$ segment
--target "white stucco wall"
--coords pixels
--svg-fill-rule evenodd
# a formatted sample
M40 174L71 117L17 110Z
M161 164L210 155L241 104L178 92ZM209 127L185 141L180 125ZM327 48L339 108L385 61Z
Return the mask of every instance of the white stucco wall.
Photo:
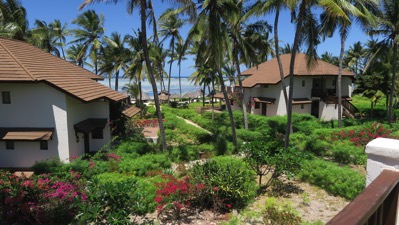
M67 96L68 125L69 135L71 137L69 141L70 149L70 153L69 157L76 156L84 154L84 139L82 133L78 133L79 137L79 142L76 142L76 138L75 134L74 125L80 122L89 118L109 118L109 103L106 101L100 101L85 103L81 102L74 98ZM90 133L90 151L96 151L109 142L111 138L110 129L108 122L103 131L103 139L92 139Z
M333 120L339 119L338 118L338 108L337 104L326 104L325 102L321 101L320 102L320 109L319 113L320 120L328 121Z
M62 160L66 160L68 153L68 136L66 122L66 104L65 95L57 90L43 83L22 83L18 84L14 83L0 83L0 91L10 91L11 99L11 104L0 104L0 127L24 127L33 128L38 127L55 128L52 139L48 141L48 150L40 150L39 142L14 142L15 150L5 150L5 142L0 142L0 167L30 167L37 161L58 157Z
M366 154L368 155L367 164L366 187L385 169L395 170L399 170L399 140L390 139L384 138L377 138L368 143L365 150Z

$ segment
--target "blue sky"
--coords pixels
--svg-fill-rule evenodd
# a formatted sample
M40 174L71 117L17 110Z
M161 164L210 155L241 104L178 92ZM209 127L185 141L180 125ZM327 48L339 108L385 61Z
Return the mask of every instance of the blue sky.
M62 23L67 23L69 28L73 28L71 21L81 13L78 9L83 0L21 0L22 4L27 10L30 27L34 27L34 20L38 19L49 23L58 18ZM85 9L94 9L98 13L103 13L105 20L106 36L116 31L122 34L132 34L132 29L136 30L140 25L140 21L139 14L135 12L131 16L126 12L125 1L121 0L117 5L100 3L89 6ZM289 12L283 12L280 17L279 26L279 37L281 41L281 46L287 43L292 44L294 37L294 27L290 22L290 16ZM327 40L318 46L318 54L320 55L326 51L330 52L338 57L340 48L340 40L338 35L334 35L334 37ZM368 39L355 23L351 30L347 40L345 50L358 41L364 42ZM194 70L193 66L194 62L190 59L182 63L182 76L189 76ZM166 9L173 6L165 2L154 0L154 3L156 16L158 16ZM273 24L274 16L266 16L265 18L269 24ZM190 26L185 26L181 32L184 37L188 31ZM176 67L173 68L172 76L178 72Z

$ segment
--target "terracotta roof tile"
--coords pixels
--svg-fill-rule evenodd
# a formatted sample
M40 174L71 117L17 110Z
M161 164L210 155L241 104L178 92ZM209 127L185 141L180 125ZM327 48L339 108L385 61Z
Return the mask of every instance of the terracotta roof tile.
M280 73L276 57L272 59L261 64L256 67L249 68L248 70L242 72L242 76L248 76L243 82L243 87L253 87L258 84L277 84L280 80ZM324 75L337 76L338 72L338 67L328 63L321 60L318 60L314 68L310 70L307 68L306 61L306 55L301 53L296 54L296 59L294 69L294 76L317 76ZM289 70L290 60L291 54L280 55L285 78L289 75ZM354 76L354 73L344 70L342 72L342 76Z
M94 81L103 79L102 77L92 73L87 70L41 50L24 42L8 39L0 38L0 82L3 81L44 81L81 100L87 102L103 98L114 101L119 101L128 97Z
M132 117L137 114L141 111L141 109L135 106L132 106L126 109L122 112L125 116L130 117Z

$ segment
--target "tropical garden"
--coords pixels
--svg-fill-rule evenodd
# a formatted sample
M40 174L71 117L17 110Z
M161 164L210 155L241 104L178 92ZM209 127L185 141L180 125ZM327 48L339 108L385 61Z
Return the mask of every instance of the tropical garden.
M85 0L81 3L81 14L72 22L76 28L70 29L59 20L47 21L36 20L33 27L29 28L24 7L18 0L1 0L0 36L25 41L55 55L115 82L114 87L118 91L118 77L125 77L132 80L131 86L126 88L137 98L136 105L146 110L135 118L119 121L126 126L116 130L114 140L96 154L74 157L66 165L55 159L36 163L32 177L18 177L7 171L0 171L0 220L2 224L147 224L159 223L188 224L202 213L210 211L220 224L241 224L255 222L266 224L321 224L326 221L308 220L287 202L282 203L276 199L293 192L290 179L310 184L347 200L352 200L364 189L366 156L364 145L376 137L398 138L399 128L396 122L397 112L397 89L396 74L399 19L399 4L396 0L368 1L242 1L226 0L192 1L180 0L156 19L152 1ZM337 121L323 122L309 115L292 113L293 88L284 94L287 110L287 117L266 117L247 113L245 99L237 99L242 105L242 110L233 112L229 101L225 101L226 112L203 111L200 102L184 109L173 107L170 99L162 106L157 94L161 91L170 92L170 77L173 63L180 65L187 55L193 56L196 72L191 75L191 80L212 90L218 89L223 92L224 99L228 99L224 80L233 81L241 94L241 68L257 65L271 57L279 58L280 54L291 53L289 83L281 82L281 87L293 86L295 55L298 51L306 53L309 68L320 59L339 66L337 86L338 109L341 113L341 90L340 79L343 68L356 73L354 104L361 110L361 117L354 119L343 118L339 113ZM127 12L137 14L141 23L140 29L124 36L116 32L106 37L103 16L94 10L84 10L87 5L104 3L126 4ZM292 45L279 46L278 23L281 10L290 10L295 27ZM148 144L141 133L142 128L135 126L135 121L155 118L159 122L159 144ZM332 35L339 35L341 49L338 57L327 52L317 56L317 45ZM359 42L345 50L345 42L352 26L361 26L371 39L366 43ZM145 79L150 81L154 95L154 107L145 108L142 102L141 82ZM268 197L255 211L248 207L261 196ZM192 26L188 34L183 35L178 31L185 24ZM273 25L262 19L265 14L274 14ZM192 121L204 129L185 123L183 119ZM308 197L303 193L303 203L309 203ZM283 78L282 66L279 72Z

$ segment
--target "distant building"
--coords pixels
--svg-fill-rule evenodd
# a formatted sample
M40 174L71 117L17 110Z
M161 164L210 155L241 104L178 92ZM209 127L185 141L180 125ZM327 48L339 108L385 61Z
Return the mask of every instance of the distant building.
M293 112L300 113L309 113L322 120L330 120L338 118L337 96L336 95L338 72L338 67L320 60L318 60L316 65L311 69L307 68L306 54L298 53L296 56L294 74ZM275 58L242 72L242 76L246 77L242 82L244 90L244 97L249 106L251 114L258 114L267 116L286 115L286 107L282 89L279 69L277 59ZM343 115L350 117L354 116L352 104L350 103L351 97L352 82L355 74L344 69L342 72L342 95ZM287 92L289 94L289 76L290 54L283 54L281 58Z
M111 139L110 128L110 104L122 101L127 97L95 81L103 79L103 78L64 60L43 51L24 42L0 38L0 92L1 96L0 109L0 167L25 168L30 167L37 161L53 158L58 158L66 162L72 157L98 150Z

